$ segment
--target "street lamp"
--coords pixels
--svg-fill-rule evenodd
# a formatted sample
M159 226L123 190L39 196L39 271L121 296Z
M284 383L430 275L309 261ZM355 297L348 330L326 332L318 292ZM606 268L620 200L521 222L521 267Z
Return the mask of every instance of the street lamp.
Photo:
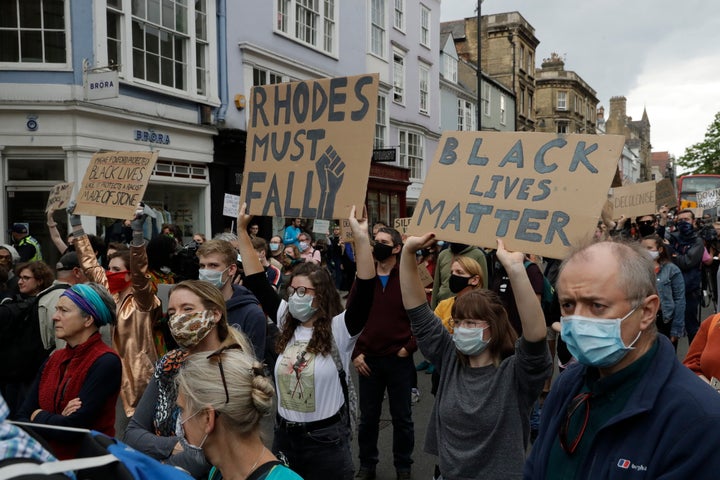
M477 36L477 110L477 127L478 131L482 131L482 80L481 57L481 6L484 0L478 0L476 9L477 15L477 26L476 30Z

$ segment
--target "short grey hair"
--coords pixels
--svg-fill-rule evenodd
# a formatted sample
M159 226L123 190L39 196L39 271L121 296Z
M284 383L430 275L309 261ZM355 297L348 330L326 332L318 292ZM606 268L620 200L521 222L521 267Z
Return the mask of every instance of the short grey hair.
M653 262L646 249L636 242L622 242L602 241L593 243L586 243L578 246L565 258L560 267L559 275L561 275L568 263L576 259L587 259L594 254L601 254L606 253L618 263L617 285L625 292L627 300L634 306L640 305L645 298L651 295L657 294L656 279ZM608 249L601 253L597 251L601 249Z
M235 234L227 232L223 232L225 233L220 233L215 235L212 239L218 240L222 240L230 242L237 242L239 237Z

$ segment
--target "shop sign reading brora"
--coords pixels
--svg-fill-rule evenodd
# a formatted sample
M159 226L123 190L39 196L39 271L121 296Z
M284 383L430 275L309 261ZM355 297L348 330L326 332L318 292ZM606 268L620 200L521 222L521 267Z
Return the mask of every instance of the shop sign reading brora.
M379 78L376 74L259 86L252 88L245 167L240 198L247 203L247 211L253 215L330 219L347 217L351 205L357 205L359 215L365 200L372 152Z
M93 155L77 195L75 213L103 217L119 219L132 219L135 211L145 192L153 169L158 157L158 152L106 152Z
M607 197L624 141L623 136L566 135L508 132L444 132L407 231L415 236L433 230L439 239L492 248L496 247L496 238L503 238L508 248L515 251L538 254L551 258L564 258L572 244L592 235Z

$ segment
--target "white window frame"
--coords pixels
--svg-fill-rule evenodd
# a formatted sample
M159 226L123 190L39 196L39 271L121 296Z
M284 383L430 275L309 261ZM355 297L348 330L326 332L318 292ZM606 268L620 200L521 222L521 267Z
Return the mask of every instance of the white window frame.
M374 148L378 149L380 148L384 148L387 143L388 127L388 119L387 96L379 93L376 114L376 120L374 142Z
M302 45L328 55L336 57L338 49L338 36L337 27L339 19L339 0L277 0L274 4L273 30L274 32Z
M474 102L459 98L457 102L458 112L458 122L457 131L472 131L476 130L476 106Z
M103 20L106 21L109 10L117 15L120 49L119 74L125 81L163 91L173 95L200 100L217 102L217 42L211 40L217 38L215 2L208 0L205 3L206 12L202 12L206 20L204 39L201 33L196 31L196 17L195 2L189 2L183 6L187 9L185 18L187 33L166 27L162 27L162 17L159 25L132 14L133 0L119 0L120 9L108 5L103 12ZM143 32L150 28L171 32L182 42L182 52L185 58L181 63L184 67L185 84L182 89L163 84L160 77L157 82L135 76L134 51L141 52L133 46L133 24L143 25ZM205 76L204 88L198 83L198 74ZM198 64L198 58L204 57L204 66ZM107 43L103 57L107 58ZM164 0L160 0L160 9L162 10ZM147 58L145 55L144 61L146 67ZM176 71L172 77L176 79ZM199 50L204 53L198 55Z
M386 23L385 0L370 0L370 34L369 39L370 43L369 48L369 52L381 58L386 58L386 35L387 27Z
M458 60L447 53L443 51L442 55L443 59L443 75L445 79L453 83L457 83L458 77Z
M532 92L528 91L527 112L527 117L532 119L533 115L533 108L534 96Z
M253 66L252 71L253 77L252 86L258 86L289 82L293 80L289 76L270 69L264 68L257 66ZM262 81L257 81L256 77L259 77L262 76Z
M481 98L481 102L483 107L483 113L486 117L491 115L491 104L492 90L490 84L484 81L482 85L483 94Z
M506 100L506 98L504 94L500 94L500 124L505 125L507 121Z
M406 71L406 67L405 63L406 59L406 53L399 49L395 48L393 50L393 102L401 105L405 105L406 81L405 82Z
M558 91L557 94L556 110L566 111L567 109L567 92L565 91Z
M426 6L421 4L421 27L420 44L428 48L431 48L431 10Z
M405 32L405 0L394 0L394 7L393 18L394 28L402 32Z
M399 148L400 166L410 169L410 180L421 182L424 180L424 173L423 169L424 157L424 136L420 133L410 130L398 129L398 140ZM411 139L416 139L417 143L411 145Z
M556 127L556 129L557 133L566 134L569 132L569 122L567 121L558 121Z
M65 38L64 48L65 48L65 62L44 62L44 41L43 44L43 61L35 62L22 61L20 58L18 62L0 62L0 69L15 69L22 66L22 70L52 70L56 71L61 70L68 70L72 69L72 43L70 11L70 0L61 0L63 4L63 13L64 19L63 31ZM10 30L19 33L24 30L39 31L44 39L46 32L59 32L59 29L45 29L42 25L45 20L41 17L41 27L23 27L19 25L19 17L17 26L2 28L4 30ZM22 52L22 41L18 38L18 49ZM24 0L15 0L18 7ZM19 16L19 7L16 14Z
M418 70L419 88L419 112L422 114L428 115L430 111L430 76L431 66L423 62L419 62Z

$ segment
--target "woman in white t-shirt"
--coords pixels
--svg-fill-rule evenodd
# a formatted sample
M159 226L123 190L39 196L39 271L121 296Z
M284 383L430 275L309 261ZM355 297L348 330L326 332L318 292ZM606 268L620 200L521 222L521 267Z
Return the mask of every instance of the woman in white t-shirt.
M368 317L373 298L375 271L369 240L367 218L355 219L355 206L351 209L349 218L356 249L357 271L356 292L344 311L330 272L313 262L298 263L292 274L287 289L287 301L278 296L267 281L246 231L252 216L246 215L244 204L238 216L239 248L245 273L244 285L256 295L266 313L276 322L280 331L276 345L279 356L274 367L278 400L278 413L273 444L273 452L288 459L290 467L306 480L351 479L353 475L348 409L345 392L346 387L333 357L336 348L343 372L349 372L350 356Z

